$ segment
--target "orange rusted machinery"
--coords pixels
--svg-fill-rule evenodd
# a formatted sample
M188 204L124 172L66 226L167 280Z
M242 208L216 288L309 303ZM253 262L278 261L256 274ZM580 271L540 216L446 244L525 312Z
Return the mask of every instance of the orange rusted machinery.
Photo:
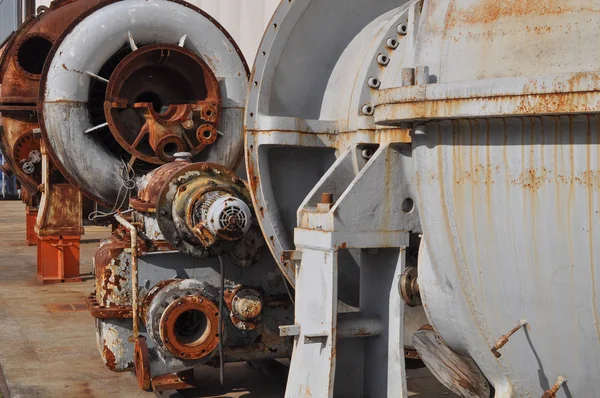
M85 195L109 207L112 211L92 215L114 218L121 224L98 250L94 259L96 290L88 299L88 308L96 320L97 340L101 357L112 371L136 370L140 388L157 390L192 385L187 373L195 366L206 364L223 366L228 362L290 357L291 340L279 334L278 325L291 323L293 310L286 284L272 257L268 255L245 182L234 174L243 159L243 114L250 72L235 41L212 17L186 2L175 0L102 1L65 30L53 46L41 74L38 107L43 172L55 165L58 173ZM75 200L77 192L67 193L67 185L50 192L45 182L38 225L43 221L42 212L63 200ZM52 243L66 255L76 246L65 234L62 241ZM75 212L64 216L75 220Z
M0 148L7 158L7 164L2 167L15 174L23 188L23 200L26 205L26 240L29 245L38 245L38 279L43 283L79 280L79 240L83 233L82 222L83 199L77 187L69 183L57 169L45 150L39 126L38 111L39 85L44 65L54 43L72 22L100 1L96 0L59 0L52 3L49 8L40 6L37 14L29 17L4 45L0 62L0 82L2 89L0 96L0 106L3 128L0 138Z

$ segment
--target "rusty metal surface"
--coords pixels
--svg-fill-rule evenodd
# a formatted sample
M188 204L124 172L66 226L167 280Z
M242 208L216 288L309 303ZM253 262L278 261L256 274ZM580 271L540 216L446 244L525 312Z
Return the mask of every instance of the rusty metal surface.
M556 382L550 389L546 390L542 396L542 398L555 398L558 392L562 386L567 380L564 376L559 376Z
M117 142L134 157L150 163L161 164L174 160L173 153L187 151L193 157L217 139L216 127L220 121L221 95L217 78L205 61L193 52L177 45L155 44L146 46L130 54L121 61L112 73L106 90L105 113L110 131ZM132 119L137 120L138 125L132 125Z
M128 235L120 235L121 230L114 232L111 238L108 242L104 242L94 255L96 284L95 297L102 308L131 306L131 286L130 263L130 257L125 253L125 249L129 247Z
M600 108L600 75L596 72L575 72L562 74L520 77L509 77L461 82L418 85L380 90L378 94L375 110L375 122L387 125L397 125L409 121L440 119L453 119L473 117L507 117L537 115L597 113Z
M218 344L219 339L218 324L221 318L218 308L211 300L205 297L197 296L186 296L172 302L165 310L161 318L160 330L161 338L168 350L176 356L185 359L200 359L209 356ZM180 327L192 328L190 324L202 323L206 322L206 328L192 337L191 341L186 341L179 335L178 324L183 325ZM201 322L196 319L188 319L194 317L193 313L202 314L195 317L205 317L205 321Z
M158 224L165 238L179 250L185 253L201 257L206 256L206 250L218 240L223 242L222 252L232 251L236 246L242 245L246 250L248 258L251 262L253 256L262 244L262 240L256 240L252 234L247 234L247 229L243 231L222 229L212 233L202 220L201 213L201 208L208 199L208 195L215 193L230 195L246 203L251 201L245 182L237 177L234 172L220 165L208 163L189 164L183 168L171 166L178 169L163 186L157 201L158 210L157 215Z
M198 348L201 344L194 344L201 340L213 343L218 322L214 320L210 339L203 339L204 334L194 328L195 322L190 312L196 309L198 303L178 316L165 314L165 308L181 312L186 304L178 305L181 300L202 301L206 304L214 303L208 308L214 310L213 317L217 314L219 274L215 272L215 258L197 259L171 252L150 251L140 257L140 281L141 313L146 329L141 329L143 335L147 337L152 377L178 372L203 363L215 363L216 350ZM233 290L233 286L241 286L239 282L251 286L256 290L271 292L271 296L265 298L261 317L255 320L255 328L239 329L229 317L229 307L223 319L224 325L225 360L229 362L242 361L254 358L274 358L285 357L290 354L290 342L277 334L277 324L289 321L292 309L280 276L271 259L267 255L261 263L241 268L225 259L226 281L226 291ZM102 342L107 334L112 337L101 346L110 348L101 353L108 366L112 357L107 357L108 351L115 354L116 369L122 369L134 360L133 344L127 342L131 332L131 320L107 319L97 319L103 327L99 329L99 338ZM200 359L178 358L185 350L199 352ZM193 279L171 281L174 269L180 277ZM180 344L170 350L165 345L179 340ZM112 336L106 329L116 331L116 336Z
M166 183L180 170L189 166L189 162L172 162L158 168L145 175L138 185L138 193L136 197L131 200L131 206L135 209L142 212L151 212L155 213L157 204L160 194Z
M519 395L542 396L561 374L569 379L557 396L594 396L596 392L587 380L598 371L597 272L598 199L596 190L599 93L598 61L599 49L591 41L600 25L599 3L578 1L504 2L480 1L426 1L415 24L408 24L407 37L414 55L393 57L380 78L382 85L374 101L374 119L380 125L397 125L403 122L413 130L412 148L416 172L413 179L425 239L419 253L419 285L429 321L451 349L474 360L494 388L497 396ZM405 67L428 69L430 76L412 86L403 88L399 76ZM510 337L506 335L522 319L528 324ZM551 294L559 290L569 299L562 300Z
M198 385L195 379L193 370L189 370L187 371L181 372L159 376L154 377L152 380L152 387L153 391L161 392L167 390L177 390L188 389L198 387Z
M77 1L55 1L50 9L38 18L32 16L28 17L6 44L3 50L0 60L0 105L1 115L4 126L4 132L0 138L0 149L7 156L9 165L25 188L35 193L41 181L39 170L33 174L24 173L21 168L22 153L12 153L18 151L19 144L25 137L29 138L33 129L38 127L37 108L40 75L45 61L53 44L68 25L89 8L99 3L100 0L81 0ZM35 146L39 148L39 137L33 139L38 142Z
M205 283L194 280L172 280L161 282L153 289L154 293L149 294L144 300L144 304L145 324L152 342L171 355L184 360L197 360L208 357L213 356L219 341L218 323L222 319L215 301L217 296Z
M260 317L263 309L263 302L260 293L252 289L245 289L238 291L232 300L232 310L234 315L244 321L253 321Z
M112 371L119 372L130 370L134 368L134 340L131 331L132 319L105 319L95 318L96 328L96 334L97 346L101 357L106 367Z
M78 236L83 234L83 230L81 218L81 209L82 201L81 194L78 188L70 184L50 184L44 192L40 206L35 231L38 236Z
M103 306L97 301L95 293L91 293L86 299L86 306L91 315L96 318L105 319L109 319L132 318L132 306L117 306L109 307Z
M79 284L63 284L41 287L31 281L35 278L35 249L23 244L25 206L18 201L0 201L0 233L3 238L0 242L0 282L0 353L2 368L11 396L72 397L106 396L123 397L155 397L152 393L140 390L133 372L128 371L116 373L108 369L100 358L95 343L93 321L88 313L76 311L50 313L44 303L69 303L80 302L94 287L94 281L89 279ZM201 397L225 396L230 397L240 397L251 395L263 398L281 398L286 373L268 376L250 367L244 362L227 364L225 388L219 384L218 368L203 366L195 368L196 378L201 382L198 390L190 391L190 395ZM87 240L82 241L82 272L87 275L92 272L91 260L98 245L97 240L110 237L110 228L88 227L86 231ZM421 383L426 380L425 389L433 378L423 379L424 375L415 375L412 382ZM111 348L111 352L117 354L120 350ZM0 388L5 398L9 395ZM133 364L133 343L131 360ZM19 297L29 297L25 301ZM131 319L128 324L131 331ZM33 363L35 370L31 371Z
M135 343L134 359L135 363L135 367L136 379L137 379L139 388L145 391L149 391L151 387L150 365L148 348L145 337L140 336L136 338Z

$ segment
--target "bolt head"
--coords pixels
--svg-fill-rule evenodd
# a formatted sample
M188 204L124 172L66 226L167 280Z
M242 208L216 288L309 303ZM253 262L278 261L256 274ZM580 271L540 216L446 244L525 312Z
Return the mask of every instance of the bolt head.
M374 114L374 107L370 104L366 104L362 106L361 111L363 115L370 116Z

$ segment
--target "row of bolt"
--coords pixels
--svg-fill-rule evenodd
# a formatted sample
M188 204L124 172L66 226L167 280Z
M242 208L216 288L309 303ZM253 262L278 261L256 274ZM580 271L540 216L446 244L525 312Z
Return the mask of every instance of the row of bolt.
M386 47L390 50L394 50L398 48L399 44L398 40L390 36L386 41ZM386 54L380 53L377 57L377 63L381 66L386 66L390 63L390 58ZM381 81L376 77L370 77L367 82L368 86L373 89L378 89L381 85ZM366 116L371 116L374 112L374 107L370 104L364 104L361 109L362 114ZM399 24L396 29L398 34L402 36L407 35L407 28L406 24Z

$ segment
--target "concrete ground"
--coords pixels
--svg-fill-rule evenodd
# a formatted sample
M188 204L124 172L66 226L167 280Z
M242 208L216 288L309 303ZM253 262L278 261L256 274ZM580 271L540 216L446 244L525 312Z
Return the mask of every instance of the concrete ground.
M39 286L36 280L36 248L24 244L25 228L24 205L17 201L0 201L0 398L39 397L154 397L154 394L140 391L133 373L114 373L106 368L99 357L96 345L93 319L86 310L84 302L86 295L93 290L93 279L91 273L91 259L98 245L99 240L109 235L108 229L96 227L86 229L81 248L81 270L85 282ZM195 391L186 391L178 396L193 397L221 397L274 398L284 396L285 376L281 369L262 372L242 363L226 365L226 389L220 387L217 369L199 368L197 376L202 382L202 388ZM411 396L422 398L452 396L433 377L426 369L409 370L407 381ZM175 396L175 393L164 393L160 396Z

